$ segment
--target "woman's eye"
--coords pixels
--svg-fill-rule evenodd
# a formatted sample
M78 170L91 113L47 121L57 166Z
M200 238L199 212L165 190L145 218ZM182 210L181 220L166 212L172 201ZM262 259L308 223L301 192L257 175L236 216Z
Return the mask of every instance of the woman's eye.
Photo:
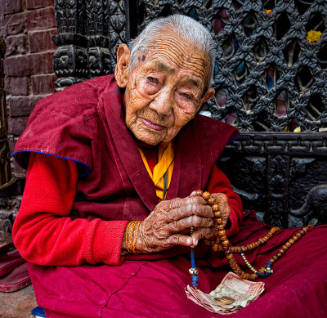
M192 99L192 95L185 93L180 93L181 96L189 100L191 100Z
M151 83L156 84L158 84L159 81L157 81L159 80L153 77L149 76L148 78L147 76L147 80Z

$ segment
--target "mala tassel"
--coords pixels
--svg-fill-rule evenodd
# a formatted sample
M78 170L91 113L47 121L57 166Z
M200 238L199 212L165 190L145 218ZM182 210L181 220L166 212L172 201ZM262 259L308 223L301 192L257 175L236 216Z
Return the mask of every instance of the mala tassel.
M191 268L189 270L190 275L191 273L192 279L192 285L195 287L199 286L198 285L198 269L196 268L195 259L195 248L193 247L191 247L190 255L191 263ZM192 234L195 228L191 227L190 232L190 234Z

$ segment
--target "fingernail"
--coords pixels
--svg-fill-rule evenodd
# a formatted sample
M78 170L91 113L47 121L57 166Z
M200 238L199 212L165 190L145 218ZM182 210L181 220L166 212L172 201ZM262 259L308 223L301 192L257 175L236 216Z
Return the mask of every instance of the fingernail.
M187 240L187 244L190 245L192 244L192 238L188 238Z
M196 246L198 245L198 240L197 239L193 239L193 245Z

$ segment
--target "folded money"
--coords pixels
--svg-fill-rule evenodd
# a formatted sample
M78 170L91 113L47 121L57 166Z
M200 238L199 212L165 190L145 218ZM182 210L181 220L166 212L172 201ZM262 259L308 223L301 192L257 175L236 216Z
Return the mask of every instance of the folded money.
M229 272L223 279L216 289L207 294L196 288L192 287L188 284L185 290L187 298L211 312L217 313L225 315L234 313L259 297L264 290L264 282L254 282L242 279L232 272Z

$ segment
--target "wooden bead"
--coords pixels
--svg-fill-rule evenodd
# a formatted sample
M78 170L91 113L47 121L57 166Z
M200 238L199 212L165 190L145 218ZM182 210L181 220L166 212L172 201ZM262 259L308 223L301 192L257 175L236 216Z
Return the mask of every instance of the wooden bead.
M217 204L213 204L212 206L212 210L215 211L219 211L219 205Z
M225 232L226 234L225 230L220 230L219 229L218 234L220 237L225 236Z
M203 192L202 190L198 190L194 193L198 196L202 196Z
M206 191L205 193L204 191L202 195L203 199L208 200L210 197L210 193Z
M235 259L236 258L232 258L229 263L234 267L232 268L234 268L239 271L240 269L240 268Z
M228 247L229 245L229 241L228 240L224 240L223 242L222 240L222 246L224 247Z
M212 247L212 251L216 253L216 251L217 253L219 249L219 245L215 243Z
M237 248L233 248L235 249L235 253L240 253L241 251L241 247L235 247Z
M223 222L222 218L217 218L216 221L217 224L223 224Z
M215 203L215 201L213 197L210 197L207 201L209 205L214 205Z
M226 235L222 235L220 238L220 241L228 241L227 236Z
M215 213L214 211L214 216L217 218L221 218L222 214L220 211L216 211Z
M225 251L226 256L227 255L232 254L232 251L230 247L226 250Z
M257 275L253 273L253 274L250 275L249 279L251 280L255 280L257 277Z

